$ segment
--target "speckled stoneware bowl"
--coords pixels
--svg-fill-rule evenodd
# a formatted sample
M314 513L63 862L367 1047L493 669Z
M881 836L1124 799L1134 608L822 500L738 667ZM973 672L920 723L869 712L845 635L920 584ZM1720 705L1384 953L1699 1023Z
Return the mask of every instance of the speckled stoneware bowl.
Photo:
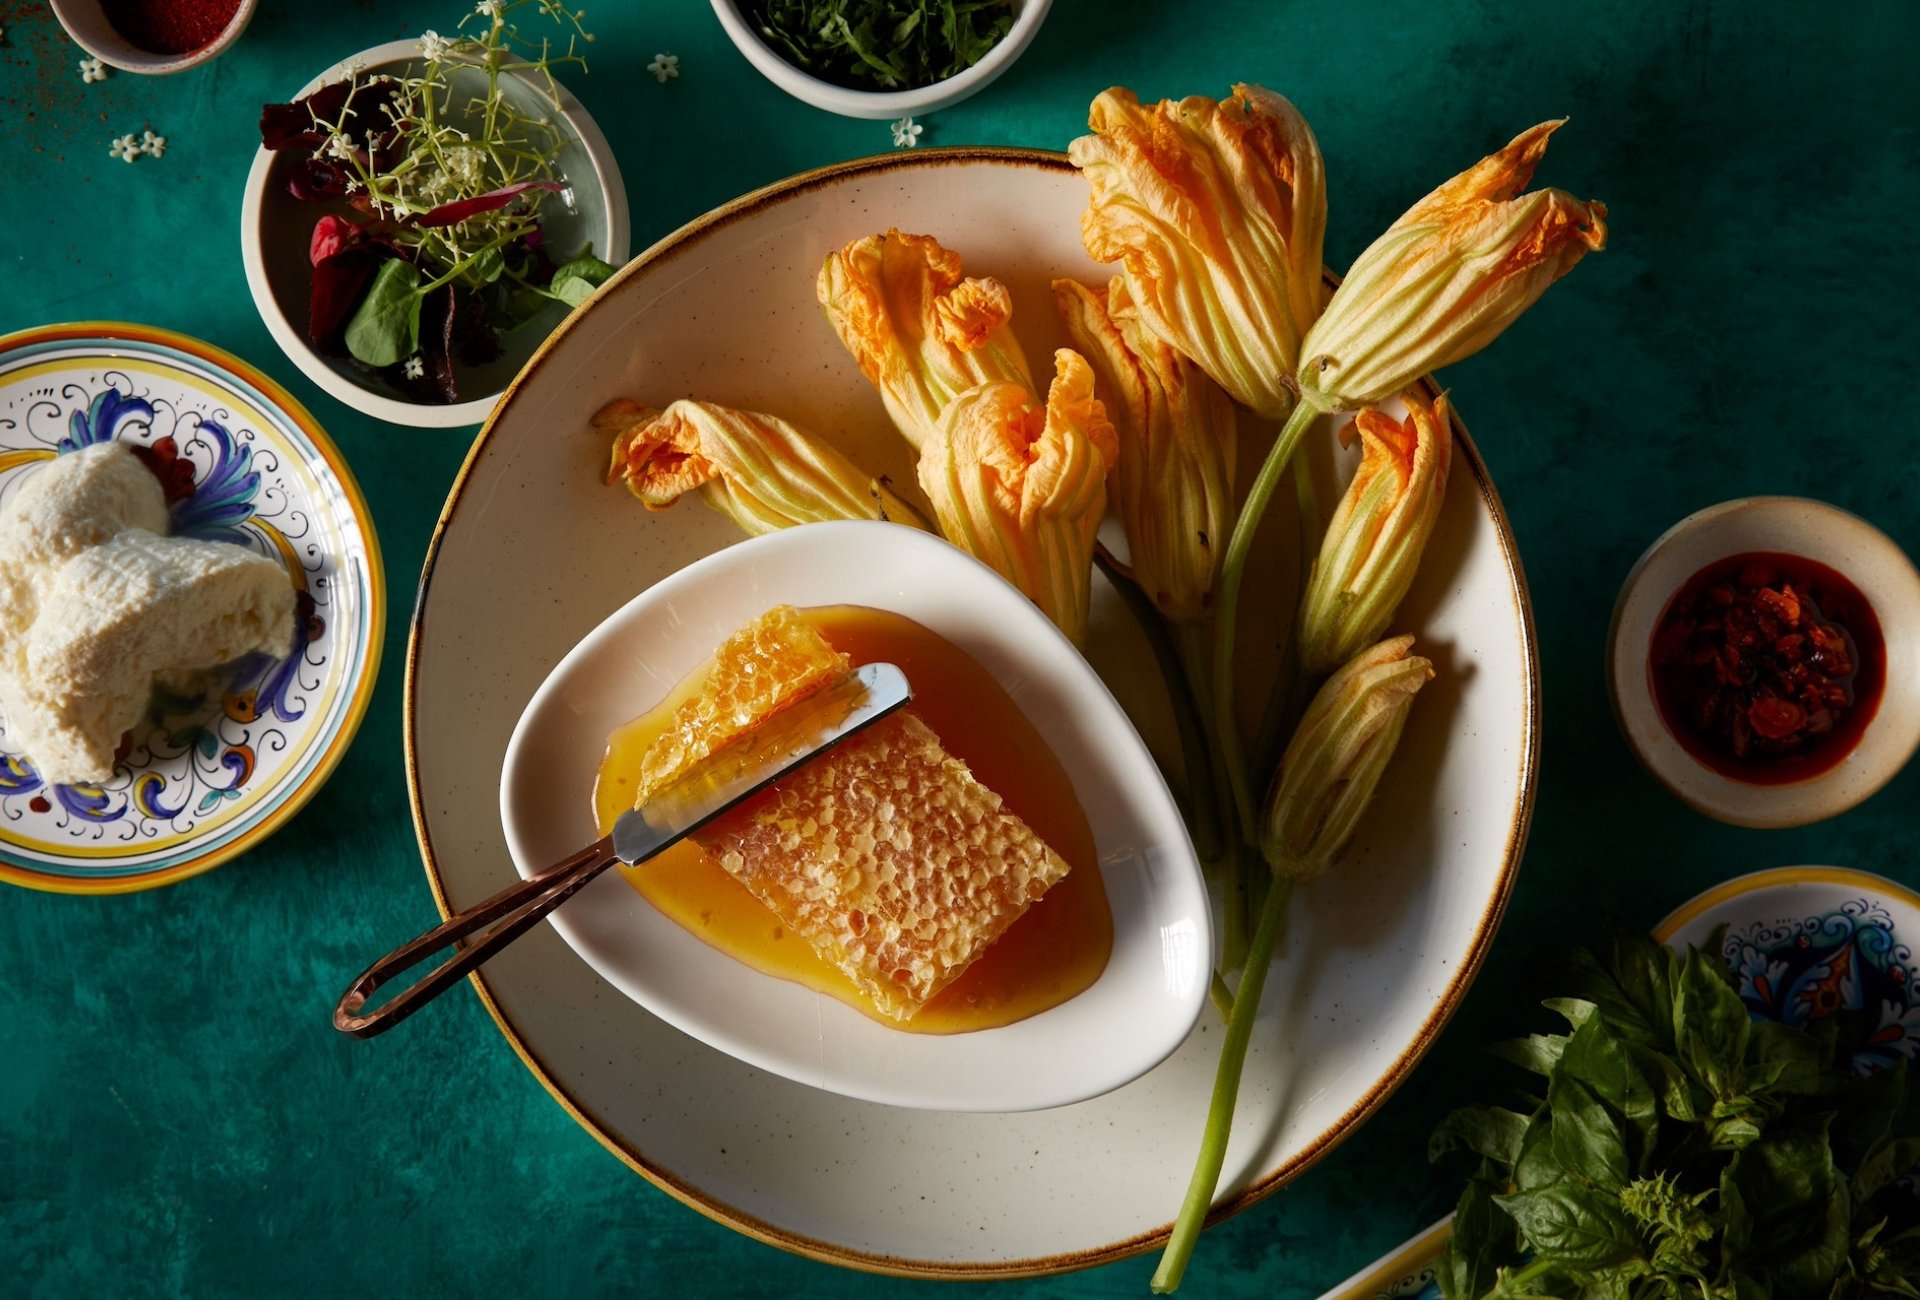
M1614 609L1607 650L1607 679L1616 719L1635 754L1655 778L1692 808L1726 822L1763 829L1803 825L1840 814L1872 795L1902 769L1920 743L1920 574L1898 545L1867 521L1831 505L1795 497L1761 496L1727 502L1690 515L1656 540L1630 571ZM1718 560L1748 552L1773 552L1808 557L1850 578L1875 611L1886 647L1885 686L1878 708L1856 747L1835 765L1805 780L1783 784L1748 784L1717 772L1689 753L1674 736L1654 699L1648 666L1651 643L1672 597L1695 574Z
M458 911L517 879L498 816L500 764L520 712L558 661L611 612L688 564L743 539L727 518L693 500L654 514L605 479L607 444L588 424L603 402L623 396L659 405L685 395L777 414L830 436L859 464L915 492L911 450L819 311L814 282L827 252L887 226L936 232L977 273L1009 285L1019 337L1039 374L1066 339L1052 306L1052 277L1106 280L1079 240L1086 183L1061 155L1031 150L902 150L796 177L719 209L646 252L561 327L505 397L449 498L424 574L412 645L407 733L422 850L438 904ZM1126 1086L1070 1107L1013 1115L912 1111L845 1098L750 1067L673 1029L603 980L547 925L491 960L479 982L505 1036L568 1109L632 1166L715 1217L789 1249L852 1266L925 1275L977 1277L1072 1269L1153 1248L1181 1200L1217 1064L1220 1021L1210 1013L1169 1059ZM1439 665L1410 720L1393 771L1345 866L1301 890L1259 1016L1218 1202L1233 1211L1272 1193L1357 1128L1408 1075L1462 998L1492 940L1522 853L1535 780L1539 681L1524 582L1498 500L1471 441L1462 434L1438 528L1400 620ZM1177 744L1150 649L1104 581L1096 580L1086 655L1158 757L1177 766ZM1350 473L1358 452L1340 449L1328 422L1311 441L1320 473ZM1286 591L1298 569L1292 554L1261 555L1255 581ZM588 790L553 790L586 816ZM1270 620L1248 643L1279 635Z
M1673 911L1653 928L1654 937L1673 947L1706 945L1725 926L1720 953L1737 980L1740 994L1752 1017L1798 1026L1836 1011L1875 1011L1879 1027L1854 1060L1855 1072L1868 1073L1920 1054L1920 997L1913 944L1920 939L1920 894L1892 880L1855 869L1821 866L1795 866L1750 873L1706 890ZM1440 1300L1435 1265L1450 1238L1451 1214L1322 1294L1319 1300Z
M274 341L311 381L353 409L392 423L416 427L449 428L476 425L488 416L502 391L569 310L556 302L527 324L501 334L502 356L484 366L455 365L460 400L451 404L418 403L349 357L324 355L308 341L306 325L310 295L310 236L316 221L330 206L296 200L285 189L287 165L278 155L260 147L247 176L241 210L241 252L249 289ZM570 138L553 163L569 187L542 206L542 219L550 247L569 258L586 246L617 267L629 256L630 220L623 179L606 138L575 97L562 86L557 113L541 87L522 77L501 80L516 105L529 113L552 114ZM399 73L418 61L419 41L401 40L370 48L329 68L288 97L298 100L355 67L369 73Z
M254 656L238 665L216 705L158 717L138 733L110 779L97 785L48 785L0 729L0 881L74 894L125 892L182 880L235 857L284 824L321 786L342 757L365 711L377 673L384 622L384 582L370 515L344 460L312 417L279 386L233 356L185 336L137 325L81 322L0 337L0 501L44 462L94 443L117 438L190 470L190 487L170 501L174 533L249 547L285 564L297 594L295 647L285 660Z

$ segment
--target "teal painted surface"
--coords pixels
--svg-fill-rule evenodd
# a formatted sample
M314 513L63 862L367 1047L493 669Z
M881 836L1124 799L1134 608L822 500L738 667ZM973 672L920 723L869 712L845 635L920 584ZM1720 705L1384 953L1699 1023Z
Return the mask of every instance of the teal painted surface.
M1920 766L1841 820L1792 833L1735 831L1689 813L1640 773L1610 722L1599 665L1607 613L1627 566L1657 533L1690 509L1758 490L1807 494L1856 510L1920 552L1913 213L1920 208L1920 104L1911 69L1920 9L1910 5L1596 0L1580 7L1454 2L1227 0L1208 6L1061 0L1032 50L987 94L931 119L922 144L1064 145L1097 89L1123 82L1148 95L1223 92L1231 79L1259 80L1292 96L1315 124L1328 160L1335 267L1428 186L1538 119L1569 114L1540 178L1609 202L1614 238L1492 350L1446 374L1511 509L1536 599L1546 678L1546 762L1527 864L1493 958L1443 1041L1375 1120L1298 1183L1204 1238L1188 1294L1311 1297L1438 1215L1453 1193L1424 1163L1425 1132L1451 1105L1508 1082L1477 1049L1526 1020L1528 958L1606 909L1645 923L1715 880L1764 865L1837 861L1920 883ZM551 1101L464 991L381 1041L350 1043L326 1021L335 993L369 958L433 919L406 812L399 721L405 619L427 537L468 435L400 430L359 417L322 395L277 353L248 298L237 255L238 210L257 108L350 51L457 19L459 4L267 2L243 42L209 67L171 78L81 83L73 49L39 3L0 3L0 329L103 316L176 328L240 353L288 385L335 436L361 477L381 531L393 599L388 658L368 722L333 782L287 830L238 864L156 894L87 900L0 890L0 1292L34 1295L722 1294L833 1297L930 1291L932 1285L858 1277L754 1244L682 1207L622 1167ZM574 84L618 151L632 197L636 248L740 192L804 168L885 149L887 126L834 119L784 99L737 57L703 2L590 6L594 72ZM1000 1289L1007 1296L1142 1295L1150 1260ZM149 127L169 137L167 157L126 166L106 155L112 136ZM658 50L681 55L683 78L661 88L641 69Z

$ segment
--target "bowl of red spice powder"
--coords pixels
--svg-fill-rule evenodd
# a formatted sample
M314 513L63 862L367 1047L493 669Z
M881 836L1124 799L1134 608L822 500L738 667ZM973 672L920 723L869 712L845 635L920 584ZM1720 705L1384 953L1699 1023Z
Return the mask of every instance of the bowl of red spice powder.
M257 8L257 0L52 0L52 9L67 34L88 53L117 68L134 73L156 75L178 72L211 60L240 37Z
M1735 500L1692 514L1657 540L1629 574L1614 612L1606 666L1614 711L1628 743L1651 774L1691 807L1725 822L1760 828L1799 826L1837 815L1871 796L1900 772L1920 744L1920 573L1895 542L1863 519L1836 507L1800 498L1769 496Z

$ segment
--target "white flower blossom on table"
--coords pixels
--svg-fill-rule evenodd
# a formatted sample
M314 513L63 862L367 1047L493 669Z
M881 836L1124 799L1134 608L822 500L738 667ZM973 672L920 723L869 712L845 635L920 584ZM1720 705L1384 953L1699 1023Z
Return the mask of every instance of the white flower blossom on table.
M922 125L915 122L909 115L895 121L891 125L893 146L897 148L908 148L915 147L924 129Z
M95 56L79 60L78 66L84 83L92 83L102 81L106 78L107 72L103 61Z
M148 129L143 134L139 145L140 151L158 159L164 155L167 142L166 138Z
M110 155L127 163L134 163L143 151L135 137L130 133L114 139L110 146Z
M432 63L445 60L450 52L452 42L430 29L422 33L420 44L422 56Z
M679 56L669 53L658 53L646 67L647 71L655 77L656 81L663 84L668 80L679 77Z
M421 356L417 353L407 359L404 365L404 374L407 379L414 380L422 379L424 375L424 363Z

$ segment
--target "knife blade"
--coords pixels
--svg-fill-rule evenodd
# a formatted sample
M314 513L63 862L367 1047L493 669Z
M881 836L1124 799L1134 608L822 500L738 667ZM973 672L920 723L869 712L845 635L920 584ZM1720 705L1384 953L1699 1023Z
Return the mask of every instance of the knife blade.
M902 670L890 663L867 664L833 684L784 709L736 743L717 752L684 779L666 788L645 804L620 815L612 831L612 851L621 862L631 865L649 858L807 762L912 701L912 690Z

